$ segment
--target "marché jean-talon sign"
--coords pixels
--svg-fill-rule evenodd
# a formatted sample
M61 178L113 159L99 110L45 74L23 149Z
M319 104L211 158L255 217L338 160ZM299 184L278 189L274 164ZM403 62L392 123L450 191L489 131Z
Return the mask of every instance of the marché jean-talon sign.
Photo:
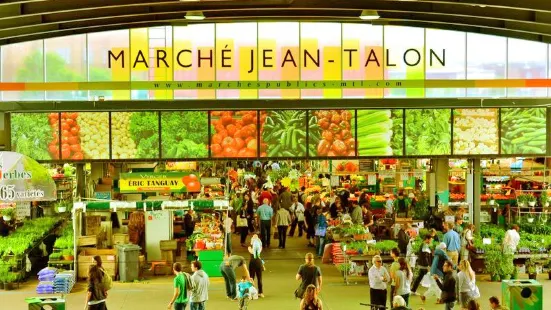
M193 57L196 61L195 63L198 68L205 67L213 68L217 63L220 68L232 69L235 65L235 51L227 46L214 52L212 48L207 50L198 49L194 51L190 49L173 50L174 60L170 57L166 49L156 49L154 55L150 55L148 62L147 52L140 50L131 54L122 50L114 51L108 50L108 67L111 69L115 67L125 68L126 60L130 57L132 69L140 65L146 68L169 68L173 67L190 68L194 66ZM308 69L315 68L320 68L323 64L342 63L344 68L351 67L360 55L359 50L354 48L343 48L337 58L330 56L323 57L320 49L309 50L305 49L300 53L293 53L291 49L283 49L281 60L277 60L275 49L260 49L257 54L257 48L240 48L238 52L248 58L247 67L247 73L253 73L257 68L264 69L278 67L282 68L289 67L299 67ZM415 67L422 64L424 51L413 48L408 48L398 57L393 58L390 49L385 49L384 54L373 49L366 51L367 56L360 61L364 67L375 66L395 67L400 64L410 67ZM446 66L446 49L438 50L428 49L428 66Z

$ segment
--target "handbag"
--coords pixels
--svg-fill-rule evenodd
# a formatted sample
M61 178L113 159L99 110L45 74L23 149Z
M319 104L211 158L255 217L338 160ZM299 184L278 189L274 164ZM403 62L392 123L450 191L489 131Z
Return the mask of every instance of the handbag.
M248 222L246 218L237 217L237 227L246 227L248 226Z
M327 229L326 227L316 227L315 234L315 236L324 237L326 235Z
M477 299L481 297L479 289L477 285L475 283L474 288L471 293L471 297L475 299Z

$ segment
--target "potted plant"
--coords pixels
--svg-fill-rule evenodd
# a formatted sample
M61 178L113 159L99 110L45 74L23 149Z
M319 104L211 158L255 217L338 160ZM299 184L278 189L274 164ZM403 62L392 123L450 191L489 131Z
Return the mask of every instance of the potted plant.
M528 204L530 207L534 207L536 205L537 199L534 195L530 194L529 194L527 198L528 202Z
M513 263L513 260L514 256L510 254L508 254L501 256L501 257L499 265L499 273L502 280L509 280L513 274L515 272L516 268Z
M11 290L15 289L15 282L19 279L19 275L18 273L8 272L5 279L4 285L4 289L7 290Z
M499 246L492 245L487 247L485 252L484 261L486 273L490 274L492 281L499 281L501 272L500 267L503 254Z
M369 239L370 235L370 234L366 232L366 230L363 225L354 225L352 228L352 233L354 240L365 240Z
M537 270L535 264L529 260L527 260L526 263L526 271L529 277L529 279L536 280L537 276Z
M2 209L0 212L1 213L4 220L4 221L9 222L15 215L15 208L13 208L9 207L9 208Z
M543 191L540 196L540 199L542 206L546 208L549 207L550 203L549 202L549 197L547 193L547 191Z
M528 196L530 195L522 194L517 197L518 206L521 207L525 207L527 205L528 201Z
M58 213L63 213L67 211L68 207L70 207L70 203L68 201L62 200L57 203L56 203L55 207L56 207Z
M62 251L63 255L63 259L69 261L73 261L74 259L74 254L73 249L66 249Z

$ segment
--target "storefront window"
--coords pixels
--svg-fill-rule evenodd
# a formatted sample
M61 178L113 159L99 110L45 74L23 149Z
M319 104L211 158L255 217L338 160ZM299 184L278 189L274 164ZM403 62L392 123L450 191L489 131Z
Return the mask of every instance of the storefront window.
M480 79L497 80L506 78L506 58L507 38L495 36L472 33L467 33L467 79ZM505 88L469 88L467 91L467 97L505 97Z
M129 30L116 30L118 31L101 32L88 34L88 81L93 82L124 81L130 81L130 53ZM101 96L106 100L126 100L130 99L130 90L104 90L102 91L89 91L90 100L98 100ZM109 50L114 56L109 58ZM121 59L119 55L125 55ZM111 68L108 67L111 63Z
M150 52L148 61L149 63L149 81L173 81L172 46L172 27L166 26L154 27L149 28L148 41L148 45ZM149 90L149 99L166 100L173 99L173 90Z
M273 23L258 23L258 47L259 51L258 56L259 80L264 81L297 81L300 79L299 54L299 22L275 22ZM259 98L284 99L296 99L300 98L300 90L294 89L265 89L259 91Z
M301 38L300 55L301 77L301 81L323 81L340 80L342 76L341 55L341 33L342 29L340 23L301 23ZM301 98L342 98L342 89L334 89L326 88L324 89L307 89L301 91Z
M215 56L216 62L216 77L217 81L258 81L258 69L255 65L252 69L251 65L257 57L257 23L250 22L248 23L238 23L216 24L216 52ZM258 89L236 90L223 90L216 90L217 98L222 99L254 99L258 98Z
M34 41L15 44L2 46L1 49L2 82L44 82L44 57L43 50L44 44L43 40ZM5 101L27 101L44 100L44 91L23 92L15 91L7 91L3 93L2 99Z
M384 26L384 38L385 58L384 62L385 74L385 79L392 80L423 80L425 77L425 60L423 56L425 29L413 27L389 26ZM410 98L417 97L424 97L424 88L395 89L385 89L385 97L391 98L402 97Z
M457 80L463 80L466 76L466 33L462 32L433 29L426 29L426 46L425 50L426 68L426 79ZM466 88L426 88L426 97L449 97L454 98L461 97L465 97L466 92Z
M46 82L84 82L88 80L87 76L86 55L86 35L76 35L49 39L44 40L46 73L45 78ZM46 100L87 100L89 92L85 90L81 91L46 91Z
M196 24L183 27L174 27L174 51L177 51L174 56L174 81L211 81L215 80L215 66L214 57L215 35L215 24ZM216 90L202 90L193 89L189 90L175 90L174 95L175 99L214 99L216 94ZM181 52L184 50L191 50L191 53Z
M383 37L383 26L376 26L364 24L342 24L342 31L343 36L342 41L343 80L384 80L383 68L384 62ZM383 89L374 89L376 88L366 89L359 88L357 89L343 89L343 98L383 98Z
M543 79L547 78L547 51L548 45L544 43L508 38L508 49L507 53L508 59L508 69L507 71L508 79ZM507 97L547 97L547 88L509 88L507 91Z

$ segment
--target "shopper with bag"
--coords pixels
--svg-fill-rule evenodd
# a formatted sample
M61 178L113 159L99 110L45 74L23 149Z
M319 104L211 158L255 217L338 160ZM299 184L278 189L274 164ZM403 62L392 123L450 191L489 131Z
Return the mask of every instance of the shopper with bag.
M314 255L311 253L307 253L305 257L305 264L300 266L296 276L296 280L301 282L299 286L295 291L295 297L301 299L303 298L306 289L309 285L313 285L317 288L318 294L321 290L322 286L322 274L320 268L314 264Z
M321 208L316 209L317 218L316 216L315 235L317 251L318 258L321 258L323 255L325 243L325 238L328 225L326 214L326 211Z
M431 283L428 290L420 297L424 304L424 302L428 296L434 295L439 298L441 294L441 290L437 285L434 279L435 274L441 278L444 276L443 269L444 263L450 259L445 252L446 248L446 244L442 242L438 246L434 253L434 255L430 271L431 277Z
M88 277L88 288L86 298L85 309L92 310L107 310L106 303L107 294L107 290L103 284L103 278L105 274L98 265L92 265L89 270Z
M431 256L432 252L430 246L432 243L432 235L428 234L424 236L424 240L421 246L420 250L417 254L417 258L416 263L418 267L418 275L415 279L411 290L413 295L417 295L417 290L420 284L424 277L429 271L431 263Z
M437 275L433 276L437 284L442 291L441 298L441 302L445 304L445 310L450 310L454 309L455 302L457 301L456 287L457 283L457 279L453 269L454 265L452 261L446 260L443 267L444 275L443 280Z
M290 208L290 212L292 217L292 221L291 228L289 234L289 236L293 237L296 228L298 225L298 237L302 237L304 229L304 225L305 217L304 215L305 211L304 205L298 201L298 197L297 196L293 196L293 203Z
M262 251L262 244L260 240L257 235L254 235L251 240L251 246L248 247L248 250L251 255L251 258L249 262L249 269L252 281L256 279L258 288L258 293L259 297L264 298L263 289L263 281L262 274L264 270L264 263L260 256Z
M254 205L248 193L244 193L243 204L239 213L236 220L236 225L240 232L240 242L242 247L246 247L246 239L249 231L252 225L252 221L254 214Z
M102 265L102 260L100 256L97 255L93 257L93 258L97 266L102 274L102 282L103 286L106 291L110 290L112 287L112 279L110 275L106 272Z
M468 224L466 228L463 232L463 233L462 239L461 260L469 260L469 255L470 251L474 250L474 238L473 233L474 235L475 228L474 224Z
M463 309L467 309L468 304L470 300L480 298L480 293L476 283L475 273L472 269L470 263L466 260L462 260L459 265L460 272L457 274L458 284L459 298L459 302Z

